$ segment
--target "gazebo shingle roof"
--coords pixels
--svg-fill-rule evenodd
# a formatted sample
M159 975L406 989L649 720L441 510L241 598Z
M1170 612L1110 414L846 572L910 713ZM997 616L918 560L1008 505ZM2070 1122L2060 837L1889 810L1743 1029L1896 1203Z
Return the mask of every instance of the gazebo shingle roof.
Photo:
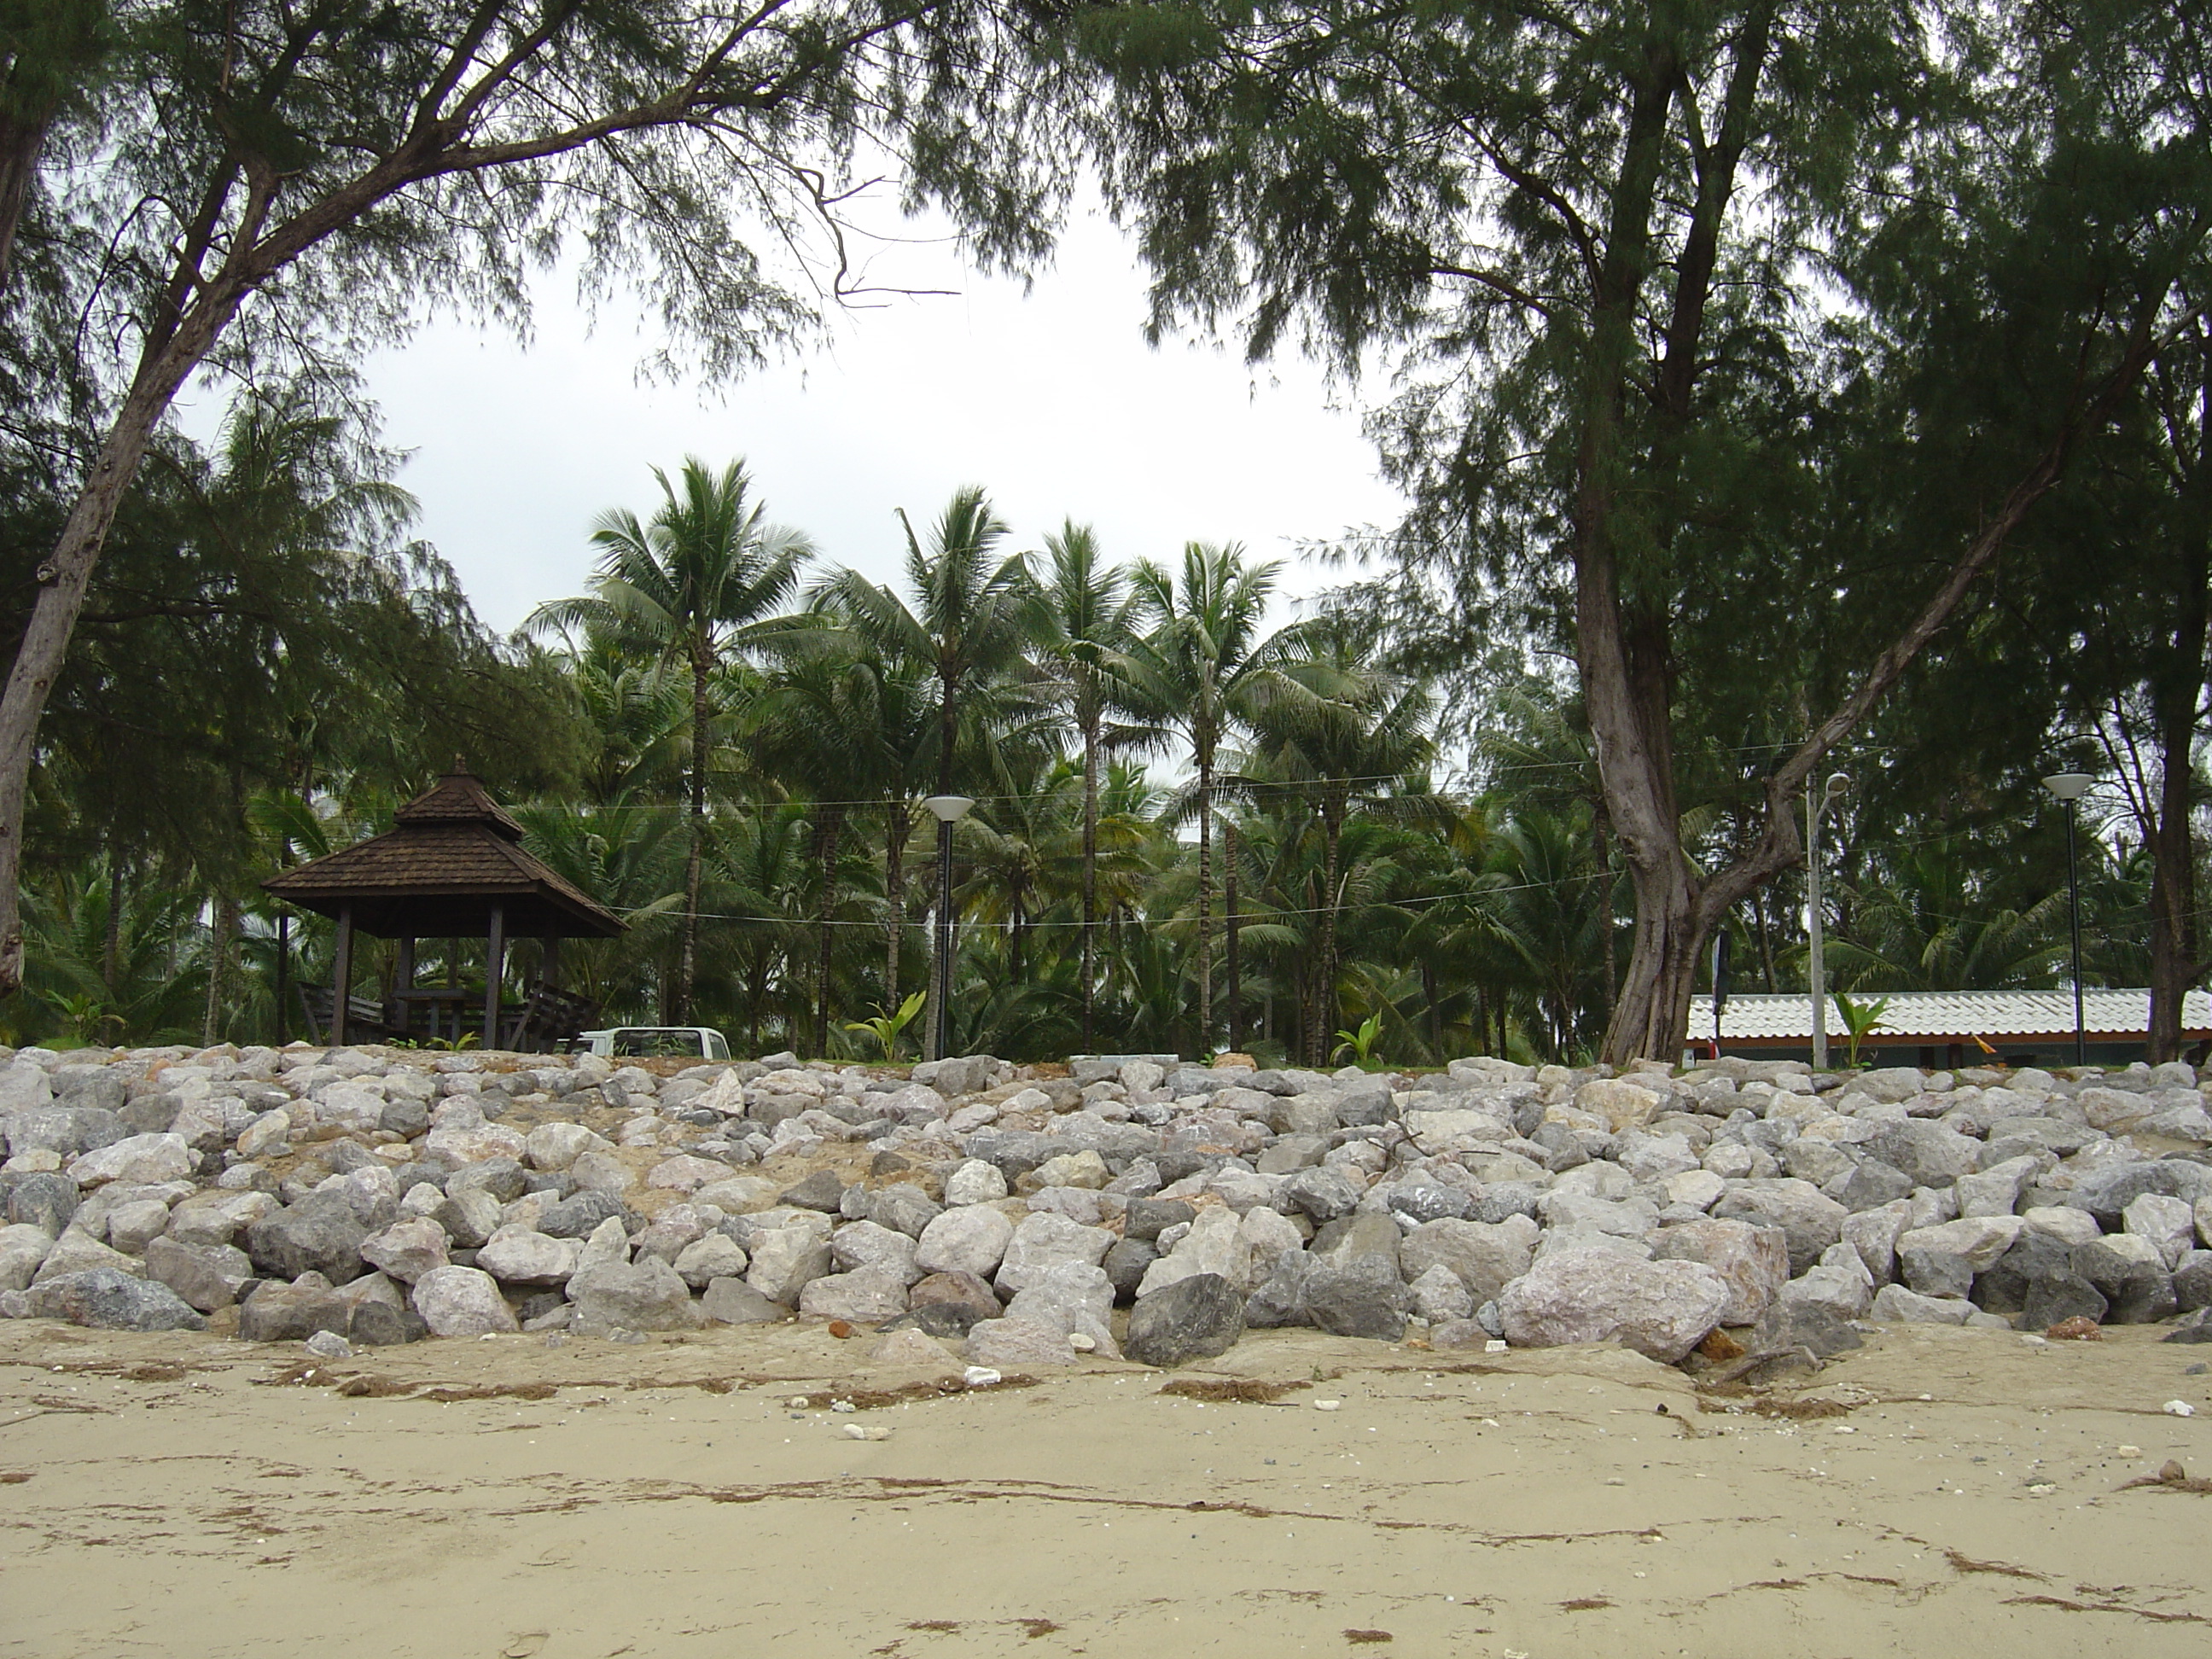
M350 906L357 929L382 937L465 937L485 933L494 905L503 909L505 931L511 936L613 937L627 925L520 846L524 830L494 802L480 781L457 764L456 769L396 812L393 830L302 865L262 884L278 898L332 917Z

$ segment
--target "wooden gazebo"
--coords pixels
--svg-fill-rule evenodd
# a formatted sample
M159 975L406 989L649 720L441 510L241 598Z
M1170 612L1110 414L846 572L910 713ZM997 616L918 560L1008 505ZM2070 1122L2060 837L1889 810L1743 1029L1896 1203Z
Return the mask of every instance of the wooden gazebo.
M438 1035L448 1016L459 1037L465 1012L454 991L415 987L415 944L418 939L485 938L488 945L482 1035L485 1048L502 1047L508 1011L528 1017L576 1001L562 996L558 985L559 942L564 938L611 938L627 930L623 921L561 878L520 844L525 833L457 758L453 770L397 811L392 830L304 864L262 884L276 898L335 919L337 926L328 1037L334 1046L347 1042L349 1019L363 1019L350 996L355 936L358 932L400 942L392 1003L379 1034ZM543 941L541 981L524 1010L503 1010L501 995L508 940L520 936Z

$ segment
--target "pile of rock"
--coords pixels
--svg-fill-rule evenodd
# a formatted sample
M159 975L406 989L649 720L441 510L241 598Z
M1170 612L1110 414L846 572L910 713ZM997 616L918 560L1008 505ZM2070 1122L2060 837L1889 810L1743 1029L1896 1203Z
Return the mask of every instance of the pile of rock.
M137 1329L228 1328L255 1341L333 1334L356 1344L560 1328L607 1336L804 1316L928 1334L986 1366L1071 1364L1085 1352L1168 1365L1227 1349L1249 1327L1310 1325L1344 1336L1534 1346L1613 1340L1674 1362L1720 1327L1750 1327L1753 1343L1833 1352L1863 1319L2042 1328L2065 1318L2152 1322L2212 1306L2212 1120L2195 1074L2183 1064L2063 1078L2036 1070L1812 1074L1802 1065L1724 1060L1675 1075L1653 1066L1620 1076L1474 1058L1417 1077L1191 1066L1159 1056L1089 1058L1047 1078L979 1055L891 1071L769 1060L652 1069L604 1059L299 1048L0 1053L0 1314Z

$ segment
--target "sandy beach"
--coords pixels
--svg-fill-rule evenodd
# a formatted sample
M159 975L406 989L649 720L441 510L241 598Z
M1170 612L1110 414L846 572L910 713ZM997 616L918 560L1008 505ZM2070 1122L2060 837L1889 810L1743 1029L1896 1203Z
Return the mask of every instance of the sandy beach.
M1899 1327L1794 1390L1701 1396L1682 1373L1613 1347L1468 1357L1291 1332L1255 1333L1220 1361L1168 1374L1104 1362L977 1391L864 1364L869 1346L808 1323L620 1344L523 1336L410 1346L318 1365L298 1350L179 1333L137 1336L23 1321L0 1326L0 1654L53 1659L142 1654L477 1656L786 1655L1321 1654L1370 1646L1433 1655L1959 1653L2201 1655L2212 1642L2203 1547L2212 1497L2175 1486L2126 1486L2171 1461L2212 1474L2212 1377L2187 1373L2206 1352L2134 1329L2042 1348L1995 1331Z

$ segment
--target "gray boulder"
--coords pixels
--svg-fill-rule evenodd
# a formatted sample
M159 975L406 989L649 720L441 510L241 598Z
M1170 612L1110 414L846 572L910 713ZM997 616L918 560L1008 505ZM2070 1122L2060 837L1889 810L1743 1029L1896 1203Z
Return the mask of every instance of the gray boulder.
M1803 1180L1784 1178L1741 1181L1731 1186L1712 1208L1711 1214L1717 1218L1781 1229L1787 1239L1792 1276L1802 1273L1815 1263L1825 1250L1841 1239L1843 1224L1849 1212Z
M1407 1279L1417 1279L1437 1266L1447 1267L1462 1280L1476 1304L1495 1298L1504 1285L1529 1270L1539 1234L1537 1224L1525 1217L1515 1216L1496 1225L1456 1218L1431 1219L1403 1237L1399 1249L1399 1269Z
M1306 1290L1317 1261L1303 1249L1281 1251L1272 1265L1255 1264L1260 1282L1245 1302L1245 1324L1253 1328L1273 1328L1311 1323L1306 1308Z
M233 1304L240 1290L255 1277L252 1264L245 1253L229 1246L201 1246L185 1243L166 1237L149 1241L145 1254L147 1276L168 1286L179 1297L200 1313L207 1314Z
M1660 1229L1650 1239L1655 1260L1696 1261L1713 1269L1727 1285L1729 1294L1717 1321L1723 1325L1756 1324L1791 1279L1787 1236L1778 1229L1723 1218L1705 1218Z
M16 1155L33 1151L52 1151L66 1161L123 1139L132 1132L115 1112L95 1107L38 1106L15 1112L3 1119L9 1152Z
M553 1237L581 1238L588 1237L604 1220L622 1216L625 1210L619 1198L603 1191L584 1190L549 1206L540 1217L537 1231Z
M2117 1164L2092 1170L2081 1176L2067 1201L2074 1206L2087 1210L2108 1234L2122 1230L2126 1206L2146 1192L2191 1201L2212 1196L2212 1168L2182 1158Z
M1131 1314L1123 1348L1127 1357L1144 1364L1166 1368L1224 1353L1240 1339L1245 1328L1244 1301L1228 1280L1214 1273L1197 1273L1177 1280L1139 1302Z
M1004 1310L989 1284L973 1273L939 1272L927 1276L908 1290L908 1313L896 1323L913 1326L937 1337L964 1337L971 1328L981 1322L1000 1318Z
M1287 1209L1302 1213L1318 1226L1353 1212L1358 1205L1360 1190L1339 1170L1324 1166L1298 1170L1285 1183L1279 1194L1279 1202Z
M1963 1325L1978 1311L1972 1304L1961 1298L1934 1297L1919 1294L1901 1285L1893 1284L1883 1286L1876 1294L1869 1316L1876 1323L1908 1323Z
M725 1277L710 1280L701 1299L700 1310L703 1319L731 1325L775 1322L790 1318L792 1310L765 1297L738 1278Z
M409 1299L433 1335L469 1337L519 1330L519 1322L489 1274L471 1267L450 1265L428 1271L415 1285Z
M577 1310L570 1328L580 1334L601 1334L617 1328L641 1332L697 1328L703 1318L684 1281L669 1262L649 1254L629 1264L609 1261L580 1266L567 1283L568 1296Z
M896 1317L908 1310L908 1281L905 1273L884 1266L869 1266L844 1273L827 1274L811 1279L802 1287L798 1305L801 1315L824 1319L838 1319L872 1326Z
M57 1239L68 1225L81 1204L80 1192L75 1182L59 1172L0 1173L0 1182L5 1182L5 1219L9 1224L36 1226Z
M2019 1328L2029 1331L2044 1330L2067 1319L2082 1317L2101 1324L2110 1309L2104 1295L2086 1279L2069 1271L2039 1277L2029 1283L2023 1294L2021 1310L2014 1322Z
M1968 1217L1903 1233L1897 1242L1899 1274L1906 1286L1920 1295L1959 1299L1967 1298L1976 1276L1996 1264L2021 1237L2024 1223L2008 1212Z
M1101 1265L1115 1292L1117 1301L1126 1305L1133 1300L1146 1271L1159 1255L1155 1244L1151 1241L1125 1237L1109 1248Z
M371 1231L341 1192L311 1192L298 1203L261 1218L246 1230L246 1249L257 1269L267 1277L289 1281L307 1272L318 1272L333 1283L349 1282L365 1271L359 1248Z
M24 1292L30 1316L54 1318L91 1328L137 1331L205 1330L207 1321L167 1285L110 1268L97 1268L84 1272L60 1275L42 1281Z
M942 1212L942 1208L920 1188L908 1182L896 1182L869 1194L866 1203L866 1220L917 1241L930 1224Z
M1917 1186L1934 1188L1949 1186L1975 1168L1980 1152L1979 1143L1937 1122L1921 1119L1881 1121L1863 1146L1866 1154L1899 1170Z
M1334 1335L1395 1341L1403 1335L1405 1318L1411 1306L1411 1296L1395 1262L1381 1255L1366 1255L1340 1260L1318 1259L1306 1278L1303 1307L1308 1322Z
M2109 1304L2104 1322L2116 1324L2153 1323L2173 1315L2178 1306L2171 1277L2155 1245L2136 1235L2115 1234L2075 1248L2073 1253L2074 1273L2091 1284Z
M28 1286L55 1246L55 1237L39 1227L25 1224L12 1224L0 1228L0 1291L22 1290Z

